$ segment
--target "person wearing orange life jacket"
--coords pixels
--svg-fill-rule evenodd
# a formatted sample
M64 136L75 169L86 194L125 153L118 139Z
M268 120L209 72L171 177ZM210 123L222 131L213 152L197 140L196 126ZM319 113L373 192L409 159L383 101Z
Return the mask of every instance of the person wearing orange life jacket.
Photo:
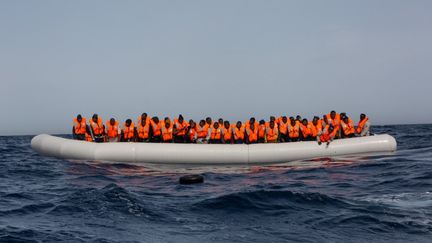
M206 123L207 129L211 128L211 127L213 124L213 122L211 118L209 117L207 117L205 121Z
M150 120L151 135L150 142L157 143L163 142L162 141L162 131L163 121L160 121L158 117L156 116Z
M300 115L297 115L295 120L297 125L300 126L301 123L302 125L302 119Z
M200 120L200 121L196 126L197 136L197 140L195 141L199 144L207 143L209 141L205 140L207 139L208 131L208 125L205 120Z
M260 120L258 127L258 141L256 142L261 143L265 143L266 141L266 125L264 120Z
M266 129L266 143L277 143L278 135L278 128L277 128L274 120L272 120L269 122L269 126Z
M173 125L168 117L167 116L164 120L163 125L161 129L162 135L162 139L164 143L172 143L173 141Z
M278 129L278 123L277 125L276 118L274 116L270 116L269 118L269 122L266 122L266 127L269 127L270 122L273 121L274 121L276 129L277 127Z
M116 142L118 141L119 133L119 123L113 118L110 119L110 120L106 122L106 135L107 139L105 139L109 142Z
M370 124L369 119L365 114L361 114L360 116L360 120L356 129L356 132L357 136L369 136L370 134Z
M288 126L288 133L289 141L291 142L295 142L299 141L300 135L300 129L299 125L296 120L292 119L291 118L290 124Z
M334 138L340 138L341 136L341 118L340 114L336 113L336 111L332 110L327 116L328 124L332 124L336 133L336 137Z
M137 142L147 142L150 140L151 122L149 118L147 117L142 118L144 119L140 119L137 128L137 139L136 137Z
M86 119L79 114L78 114L76 118L73 119L73 124L72 131L73 139L80 140L86 140L86 130L87 128Z
M231 125L229 121L225 120L224 123L222 130L221 128L222 134L222 142L225 144L232 144L233 142L233 130Z
M222 134L221 129L218 122L214 122L214 124L209 128L208 133L207 140L208 140L210 144L221 144L222 140Z
M151 120L147 113L146 114L145 112L140 115L142 116L139 116L137 120L137 124L141 124L144 119L146 122L146 124L150 124L150 120Z
M240 144L244 143L245 135L244 126L243 126L241 121L238 121L233 129L234 140L234 144Z
M121 131L121 142L134 142L135 140L135 135L136 131L135 126L131 119L127 119L123 125L123 127Z
M326 143L327 146L333 141L335 137L337 132L334 128L333 125L330 124L325 127L322 132L318 134L317 139L318 144L321 145L322 143Z
M174 119L174 142L177 143L184 143L185 141L186 134L188 129L188 124L184 119L182 115L180 114L177 119Z
M259 124L256 121L255 117L251 117L248 121L245 122L245 126L243 127L248 128L249 128L251 124L254 124L256 128L257 128Z
M311 136L311 140L316 140L317 135L322 131L322 125L321 121L318 116L315 116L311 122L309 122L309 128L311 133L310 138Z
M344 116L341 122L341 137L344 138L350 138L355 136L355 130L353 121L347 116Z
M94 114L92 117L92 119L90 121L90 128L94 138L94 141L98 143L104 142L105 138L105 127L103 123L102 118L99 117L98 114Z
M223 118L219 118L218 120L219 126L221 129L223 127L224 123L224 122Z
M259 127L255 126L255 122L252 123L251 122L248 128L247 126L245 130L246 134L246 143L249 144L253 144L258 142L258 128Z
M289 141L288 132L288 127L289 123L287 117L285 116L283 116L280 121L279 124L278 129L279 127L279 141L282 142L287 142Z
M312 139L312 130L307 119L305 117L302 121L302 122L299 127L300 127L300 140L303 141L311 141Z
M186 136L186 143L196 143L197 138L198 138L197 134L196 123L191 119L189 122L189 124Z

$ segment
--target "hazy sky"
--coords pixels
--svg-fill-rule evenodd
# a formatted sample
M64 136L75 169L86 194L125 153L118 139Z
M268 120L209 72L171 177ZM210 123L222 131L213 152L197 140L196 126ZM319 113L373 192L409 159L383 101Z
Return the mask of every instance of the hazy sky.
M346 112L357 120L360 112L367 112L374 124L427 123L432 122L432 1L397 0L327 1L262 1L241 0L213 1L28 1L0 0L0 135L19 134L60 133L70 132L72 119L78 112L88 117L96 111L105 119L112 116L122 120L128 117L135 119L144 111L162 117L182 113L188 118L196 119L207 116L246 120L251 114L258 118L281 114L288 115L302 114L307 117L334 109Z

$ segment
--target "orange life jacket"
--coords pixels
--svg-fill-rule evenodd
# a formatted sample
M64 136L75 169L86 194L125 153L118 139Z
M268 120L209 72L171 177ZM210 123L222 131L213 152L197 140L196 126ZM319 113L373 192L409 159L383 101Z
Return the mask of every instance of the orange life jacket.
M198 136L197 134L198 138L206 138L208 133L208 128L207 124L202 127L198 124L196 125L197 129L196 129Z
M150 124L151 123L151 119L150 116L147 116L146 119L146 124ZM137 120L137 124L141 124L142 118L140 115Z
M245 122L242 126L244 126L245 129L246 127L246 129L250 127L250 121L249 120ZM257 126L258 128L259 124L256 120L254 124L256 128Z
M304 124L300 124L302 125L300 126L303 137L303 138L307 138L308 137L312 134L311 130L308 125L305 126Z
M310 134L312 137L316 137L322 130L322 124L319 120L316 126L314 125L312 121L310 123L309 121L309 126Z
M343 130L344 135L350 135L355 133L355 130L353 121L349 118L348 117L348 121L347 125L344 121L341 121L341 125Z
M114 138L118 136L118 123L119 125L118 121L115 121L115 124L113 125L112 126L109 120L106 123L107 132L107 136L110 138Z
M151 124L147 123L143 126L141 121L138 125L138 137L142 139L148 139L149 137L150 125Z
M264 123L263 125L259 125L258 130L258 138L265 138L266 127Z
M188 125L186 121L182 120L184 121L181 123L179 122L177 118L175 120L174 118L174 123L176 127L177 133L176 135L179 136L184 136L186 134Z
M336 113L335 119L332 119L330 115L330 114L331 113L327 114L327 119L329 123L333 125L335 130L338 130L340 127L341 122L340 115L341 114Z
M290 123L288 126L289 137L292 138L298 138L300 134L299 133L299 125L297 124L293 126Z
M231 141L232 139L232 128L230 127L227 129L224 127L222 128L224 141Z
M331 139L335 137L337 132L335 128L333 131L334 132L329 133L328 128L330 126L327 126L324 130L323 134L321 134L319 138L321 142L327 142L331 140Z
M156 137L157 137L161 136L162 132L161 133L162 123L164 122L160 121L158 121L160 122L156 124L152 119L151 121L152 128L153 132L153 136Z
M83 116L81 122L77 122L79 121L75 118L73 119L74 129L75 134L80 134L78 135L85 134L86 132L86 120Z
M236 126L234 129L234 139L237 140L244 140L244 129L242 126L239 130Z
M217 129L213 127L211 131L210 139L218 140L221 139L221 130L222 129L218 128Z
M123 138L126 139L130 139L134 137L134 123L132 122L129 127L127 127L125 122L123 125Z
M256 142L258 139L258 129L256 126L253 131L250 127L248 128L246 128L247 134L249 141L250 142Z
M190 128L188 132L189 139L192 141L195 139L195 135L197 134L196 126L195 128Z
M266 138L268 142L269 142L277 140L278 134L278 130L276 126L275 125L273 129L269 126L267 129L266 134Z
M173 136L173 126L171 123L170 126L167 128L166 129L165 124L162 128L162 135L163 141L168 141L172 140Z
M360 134L363 130L366 123L369 119L370 118L366 117L361 121L359 121L357 128L357 133Z
M104 130L102 119L101 117L98 117L98 119L97 123L93 121L93 119L90 120L90 124L93 130L93 134L95 135L99 135L103 134Z
M281 120L279 124L279 132L284 135L286 135L288 131L288 124L289 124L287 120L287 123L285 123Z

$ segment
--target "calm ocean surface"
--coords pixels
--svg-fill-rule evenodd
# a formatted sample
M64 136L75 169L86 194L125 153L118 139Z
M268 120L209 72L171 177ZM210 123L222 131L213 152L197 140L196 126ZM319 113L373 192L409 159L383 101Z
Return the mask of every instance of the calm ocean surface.
M368 242L372 241L405 242L432 242L432 125L373 126L374 133L388 133L396 137L399 151L390 155L328 159L298 162L279 166L238 168L198 168L187 170L180 168L164 168L159 170L137 165L70 161L38 156L30 147L31 136L0 137L0 242L200 242L285 242L290 241L313 242ZM206 180L204 184L184 186L178 184L178 178L185 173L203 173Z

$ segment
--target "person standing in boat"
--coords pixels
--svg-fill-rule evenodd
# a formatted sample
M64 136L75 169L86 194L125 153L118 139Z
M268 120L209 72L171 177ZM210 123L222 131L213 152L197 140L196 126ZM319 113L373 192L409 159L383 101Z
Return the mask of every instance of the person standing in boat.
M90 128L93 135L94 141L98 143L101 143L105 141L105 127L103 124L102 118L97 115L99 114L94 114L92 117L91 121L90 119Z
M357 135L358 136L362 137L363 136L369 136L370 134L370 124L369 119L366 115L362 113L360 116L360 120L357 127L356 131Z
M86 119L79 114L78 114L76 118L73 119L73 126L72 131L73 139L80 140L86 140L86 130L87 128Z
M110 120L106 122L106 141L109 142L118 142L119 134L119 123L113 118L110 119Z
M135 137L136 131L134 124L131 119L127 119L123 125L123 127L121 131L121 142L133 142L135 141Z

